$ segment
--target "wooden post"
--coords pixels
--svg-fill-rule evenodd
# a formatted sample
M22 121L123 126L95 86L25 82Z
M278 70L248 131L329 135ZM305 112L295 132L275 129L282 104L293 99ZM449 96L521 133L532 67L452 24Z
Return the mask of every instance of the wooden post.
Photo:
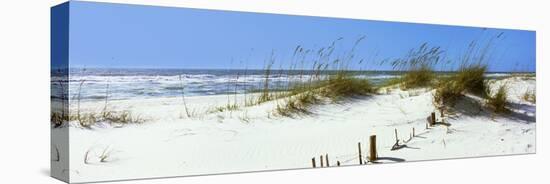
M414 127L412 128L413 132L413 137L417 136L416 135L415 132L415 128Z
M330 167L329 161L328 154L325 155L326 166L329 167Z
M435 112L432 112L431 114L431 118L430 125L433 126L435 125L436 121L436 117Z
M362 160L361 145L359 141L358 145L359 159L359 164L361 165L363 163Z
M377 160L376 142L376 135L371 135L370 138L370 152L369 161L371 161L372 162Z
M312 164L313 168L316 168L316 164L315 157L313 157L312 160Z
M339 160L338 162L337 160L337 166L340 166L341 165Z
M398 137L397 129L395 129L395 136L396 142L397 144L399 140Z
M320 157L320 167L324 167L323 156L322 154Z

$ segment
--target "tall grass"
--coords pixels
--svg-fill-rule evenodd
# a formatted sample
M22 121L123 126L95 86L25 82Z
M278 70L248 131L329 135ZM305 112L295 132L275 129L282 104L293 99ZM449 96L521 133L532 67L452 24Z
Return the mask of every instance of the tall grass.
M145 119L126 110L122 111L112 111L108 109L109 100L110 94L110 81L106 84L104 100L104 104L101 112L82 112L81 106L82 94L82 89L86 82L86 79L81 79L78 83L78 87L77 92L73 98L76 98L77 104L76 113L61 114L57 113L52 113L51 116L52 121L76 121L81 127L86 128L91 128L95 124L100 122L115 123L125 124L134 123L141 123L145 122ZM87 69L82 69L84 73Z
M109 100L110 94L110 81L109 79L106 85L105 91L105 95L104 98L105 98L104 102L104 106L102 112L103 117L106 117L108 112L109 112L108 109Z
M462 97L464 89L463 90L463 85L458 84L455 80L451 79L446 79L442 81L441 81L436 85L436 89L434 95L433 94L434 102L437 106L454 106L457 101Z
M268 95L272 89L266 87L267 79L264 84L264 91L257 101L263 102L267 100L283 99L283 102L278 102L276 110L280 115L287 116L291 116L294 114L307 114L308 108L312 105L317 104L325 99L329 99L333 102L339 101L350 97L367 95L373 92L374 88L368 79L356 77L357 72L349 69L352 62L356 61L355 56L355 49L365 37L360 37L355 42L349 51L342 55L336 56L332 56L336 47L336 42L342 40L342 37L334 41L327 47L318 48L314 53L313 49L306 49L299 45L294 50L290 66L289 74L295 71L299 72L294 80L290 77L284 90L273 96ZM309 61L311 70L307 73L303 68L307 63L306 58L310 59ZM266 74L269 74L270 65L266 66ZM358 59L360 65L364 59ZM298 63L300 68L296 69Z
M319 100L319 98L311 92L307 92L299 94L292 96L291 96L285 99L283 104L277 104L276 108L276 112L280 115L290 117L292 117L297 114L309 114L308 108L312 105L317 103Z
M500 86L495 94L487 97L486 102L492 110L496 113L506 113L510 111L506 108L507 100L507 94L508 94L507 90L506 85L501 85L503 86Z
M432 85L435 79L434 66L438 64L443 57L444 51L440 47L434 46L430 46L425 42L416 49L411 49L405 57L395 60L391 63L394 70L404 71L406 72L400 79L401 87L405 89L423 87L427 87Z
M282 66L274 51L266 58L263 71L263 83L256 89L251 89L259 95L246 95L249 90L245 90L245 98L244 106L251 106L270 101L277 100L277 112L282 115L289 116L293 114L306 113L310 106L328 100L335 102L354 96L361 96L368 95L374 92L376 88L369 80L356 76L362 72L349 69L355 64L362 64L365 60L356 56L356 48L365 37L359 37L348 51L336 50L336 44L344 38L339 38L327 46L315 49L308 49L301 45L296 46L288 65L286 86L272 85L273 77L281 78L283 73ZM394 60L384 59L379 65L389 61L393 69L404 73L400 78L390 80L389 84L399 84L402 89L421 88L435 88L434 101L439 106L453 104L466 93L477 95L488 99L493 98L486 93L487 86L485 75L488 69L488 62L491 58L492 44L501 34L484 42L471 41L465 52L457 58L452 60L447 59L446 53L440 46L432 46L427 43L423 43L419 47L411 49L405 56ZM441 66L451 65L451 74L437 74L436 66L439 70ZM237 106L229 102L226 106L216 108L212 111L222 111L237 109ZM278 71L272 68L278 61L281 66ZM236 100L237 86L235 86L235 102Z
M184 108L187 118L190 118L191 116L190 112L189 112L185 98L185 87L183 83L182 77L183 76L179 75L180 89L182 100L184 107Z
M476 40L470 42L465 52L458 58L459 66L455 73L441 80L440 81L434 94L434 100L438 105L443 106L454 105L466 92L489 100L490 101L495 101L494 97L491 97L488 91L485 74L487 72L494 41L502 36L502 34L492 37L485 43L480 45ZM501 92L496 94L505 95L505 91L498 90ZM497 101L503 99L499 96Z
M459 85L461 89L479 96L486 96L485 92L487 87L485 81L485 74L487 70L487 64L483 63L468 64L470 65L461 66L458 72L452 79Z
M441 105L454 105L456 101L460 99L464 93L468 93L476 95L485 98L489 97L487 93L487 86L484 75L486 71L487 65L485 64L474 64L461 67L458 72L444 79L441 79L439 83L436 86L436 91L434 94L434 101Z
M69 113L60 112L56 111L52 111L50 114L50 121L53 125L55 129L56 128L63 126L66 122L68 122L70 118L69 117Z
M129 111L125 110L123 111L105 111L100 113L92 112L81 113L80 115L69 115L68 117L69 121L77 121L81 127L86 128L91 128L95 124L100 122L104 122L112 124L139 124L143 123L147 120L138 115L132 113Z
M308 49L300 45L296 46L288 64L288 68L285 72L282 68L284 61L278 60L274 50L264 62L263 75L263 81L257 89L245 90L244 107L258 105L270 101L276 100L277 106L276 110L280 115L288 116L299 113L305 113L308 107L314 104L321 102L323 98L330 99L335 102L351 96L366 95L374 91L370 82L366 79L356 78L355 72L348 69L351 62L355 61L355 49L365 37L361 37L355 41L350 50L341 55L333 56L336 48L336 43L344 38L340 38L332 42L329 46L316 49ZM237 93L239 76L237 76L234 89L235 103L228 101L226 105L208 108L207 113L230 111L236 110L240 108L237 104ZM287 77L285 82L279 82L274 85L272 79L274 77L281 79L284 73ZM281 67L277 70L272 70L277 62ZM259 93L257 95L248 95L250 91ZM242 78L246 79L247 75L246 70ZM364 59L360 59L360 64Z
M51 89L55 89L55 85L58 85L59 89L58 90L52 90L52 100L58 100L62 103L60 106L56 104L56 108L52 108L51 111L50 122L53 126L53 128L57 128L62 126L66 124L69 120L68 103L69 99L68 98L68 87L66 86L68 82L67 77L68 76L62 69L58 69L54 71L51 77L52 80L51 85Z
M83 117L81 115L81 96L82 87L86 81L87 80L81 79L81 82L80 80L78 89L77 98L77 110L76 114L78 122L79 122L82 127L89 127L90 125L86 119L83 119Z
M472 64L461 66L457 72L452 75L445 78L440 79L439 83L436 86L436 91L434 94L434 101L441 105L454 105L456 101L460 99L464 93L469 93L483 97L488 97L486 92L487 88L485 80L485 74L487 66L486 64Z
M133 114L129 111L122 111L118 112L108 112L106 117L105 115L103 118L104 119L97 119L96 122L102 121L106 121L110 123L115 123L128 124L132 123L137 124L142 123L146 120L145 119L138 115L135 115ZM93 116L93 114L89 114L89 116Z
M262 103L271 100L271 96L269 84L270 84L270 81L271 69L275 61L275 57L274 52L273 50L270 57L266 62L266 66L264 70L264 80L263 89L261 94L258 100L258 103Z
M370 80L364 79L354 78L350 73L342 71L335 75L330 77L326 82L325 86L321 87L320 95L332 99L333 101L337 101L347 97L366 95L370 93L374 92L374 88L369 81Z

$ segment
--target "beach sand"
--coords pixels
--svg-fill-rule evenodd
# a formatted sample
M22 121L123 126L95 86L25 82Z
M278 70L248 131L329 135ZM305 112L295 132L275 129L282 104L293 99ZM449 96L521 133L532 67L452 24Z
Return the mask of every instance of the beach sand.
M427 118L431 112L437 112L432 101L433 90L423 89L403 91L397 88L385 90L376 95L353 98L337 103L327 103L311 106L310 113L289 117L278 116L275 112L275 106L285 100L275 100L254 106L241 108L237 110L199 115L213 106L222 106L235 99L233 95L221 95L186 97L186 103L191 112L195 112L196 117L187 119L181 97L109 101L108 109L114 110L125 109L148 120L141 124L132 124L121 127L104 123L95 124L92 130L81 128L73 121L70 126L70 182L79 182L194 175L302 168L311 168L313 156L319 162L319 156L328 154L330 166L336 166L337 160L343 165L355 165L359 164L358 143L362 144L362 156L365 161L369 151L369 136L376 134L379 162L412 161L501 155L535 153L536 110L535 105L522 99L522 95L529 90L535 90L535 79L508 78L490 82L493 91L503 84L507 84L512 113L505 115L494 115L487 109L483 109L466 102L458 105L461 110L452 116L446 115L444 120L452 126L439 125L426 129ZM82 102L82 111L101 111L104 107L104 102ZM404 148L392 151L395 140L395 129ZM244 101L244 95L236 95L238 103ZM469 96L472 101L482 101L475 97ZM102 155L107 155L104 162L100 161ZM414 127L416 135L410 139ZM437 113L438 121L442 120Z

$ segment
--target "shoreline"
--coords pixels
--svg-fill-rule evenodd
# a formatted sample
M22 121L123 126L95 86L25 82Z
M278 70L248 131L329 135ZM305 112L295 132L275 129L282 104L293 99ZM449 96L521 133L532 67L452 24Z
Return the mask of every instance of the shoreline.
M241 73L232 73L220 75L219 74L183 74L183 76L190 76L190 78L185 78L180 81L177 75L173 74L169 75L115 75L111 76L107 75L92 75L72 76L72 86L79 86L79 82L84 82L83 89L84 93L81 100L86 102L101 101L105 100L105 91L109 90L110 95L109 99L122 100L143 99L173 97L180 97L181 87L180 82L185 88L186 97L222 95L232 94L237 90L239 94L250 93L254 93L263 90L262 86L265 81L265 76L262 74L252 74L244 75ZM373 86L382 87L392 80L402 77L406 71L392 71L392 73L379 72L379 74L370 75L360 74L353 74L356 78L369 80ZM282 76L275 71L271 71L274 73L270 76L270 91L277 91L286 90L284 85L291 81L295 83L306 82L313 75L304 74L304 81L293 81L301 77L298 74L290 76ZM535 73L519 73L515 72L501 73L489 73L484 74L487 79L502 79L514 77L533 77ZM454 72L434 72L440 77L444 77ZM78 89L71 89L72 93L77 93ZM135 89L130 86L144 86ZM140 91L141 93L130 92L128 91ZM87 93L87 91L95 91L91 93ZM73 97L77 94L69 94ZM280 83L285 83L281 87ZM201 90L201 86L206 88ZM326 76L320 77L325 78Z

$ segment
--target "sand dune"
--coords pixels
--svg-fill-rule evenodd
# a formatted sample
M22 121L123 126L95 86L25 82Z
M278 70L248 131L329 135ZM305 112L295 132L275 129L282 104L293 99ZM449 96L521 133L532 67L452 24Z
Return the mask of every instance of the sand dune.
M211 113L191 118L186 118L181 97L110 101L108 108L113 109L126 109L147 119L146 123L115 128L115 126L100 123L91 130L80 128L73 123L70 127L70 162L71 182L77 182L127 179L139 177L157 177L300 168L311 168L311 157L328 154L331 167L338 161L344 165L355 165L359 162L357 143L361 142L364 161L368 152L369 135L377 135L378 156L384 158L379 162L412 161L512 154L535 153L536 110L535 105L520 98L526 91L535 89L535 79L510 78L490 82L492 89L504 84L509 85L509 96L512 112L507 115L493 115L489 110L470 104L484 102L469 95L460 103L454 114L445 115L444 120L452 126L437 126L426 129L426 119L434 109L432 91L425 89L403 91L397 88L385 90L380 94L349 99L338 103L326 103L312 106L309 114L292 117L277 116L273 108L284 100L272 101L256 106L246 107L233 111ZM199 114L214 106L222 106L228 103L228 95L186 97L188 107ZM104 102L83 102L82 111L100 111L104 106ZM406 146L398 150L390 151L395 142L395 129L402 144ZM245 95L237 95L237 101L242 102ZM414 127L416 136L409 139ZM88 164L84 163L85 155L88 155ZM101 162L101 155L108 156ZM235 97L230 95L229 100L233 101Z

